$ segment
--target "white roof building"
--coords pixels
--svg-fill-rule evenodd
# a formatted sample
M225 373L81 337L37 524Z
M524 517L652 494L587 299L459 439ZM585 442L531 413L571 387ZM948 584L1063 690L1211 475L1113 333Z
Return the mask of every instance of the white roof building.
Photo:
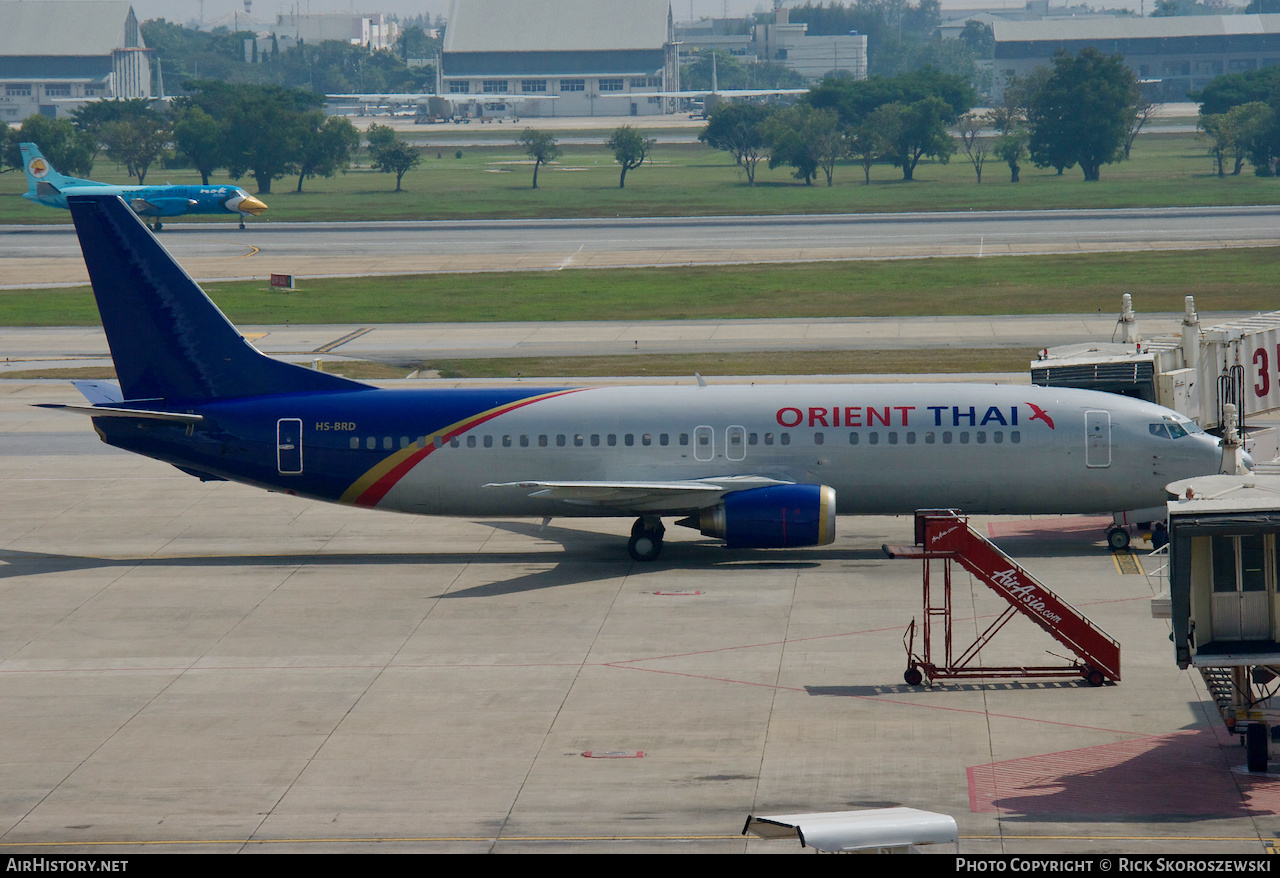
M670 0L452 0L442 56L442 91L453 96L474 94L480 102L508 101L517 105L521 115L638 115L664 112L665 102L651 93L679 88ZM559 96L555 101L521 101L520 95Z
M131 5L127 0L66 0L55 2L0 0L0 121L15 123L37 113L55 117L60 109L98 98L138 98L151 96L151 70L149 56Z
M1087 46L1109 55L1120 54L1153 99L1165 101L1186 101L1188 92L1198 90L1218 75L1243 72L1280 63L1280 14L1259 15L1181 16L1142 18L1115 17L1080 19L1055 18L1038 21L997 21L992 24L996 43L994 68L998 85L1013 75L1024 75L1036 66L1050 66L1054 55L1059 49L1074 55Z

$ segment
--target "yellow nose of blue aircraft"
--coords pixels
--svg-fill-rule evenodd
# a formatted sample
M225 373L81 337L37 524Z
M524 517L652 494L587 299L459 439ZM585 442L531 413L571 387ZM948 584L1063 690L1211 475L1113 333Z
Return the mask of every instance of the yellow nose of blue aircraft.
M262 201L251 195L247 195L237 204L236 209L244 213L248 213L257 216L268 209L268 206Z

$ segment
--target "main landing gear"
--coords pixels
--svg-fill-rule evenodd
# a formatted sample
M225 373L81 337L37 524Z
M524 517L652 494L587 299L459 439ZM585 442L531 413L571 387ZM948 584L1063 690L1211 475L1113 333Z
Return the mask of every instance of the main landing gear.
M158 233L163 227L162 223L158 218L153 222L152 231Z
M247 227L246 226L245 222L242 217L239 222L239 230L243 230Z
M658 558L662 549L665 530L660 518L649 516L642 516L633 524L631 536L628 545L628 552L635 561L642 562L651 562Z

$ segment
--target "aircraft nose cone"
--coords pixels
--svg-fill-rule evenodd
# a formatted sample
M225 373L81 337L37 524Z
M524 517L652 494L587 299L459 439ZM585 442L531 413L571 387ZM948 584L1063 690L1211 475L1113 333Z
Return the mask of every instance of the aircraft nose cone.
M262 201L251 195L247 195L237 204L237 209L242 212L251 214L256 216L267 210L268 206Z

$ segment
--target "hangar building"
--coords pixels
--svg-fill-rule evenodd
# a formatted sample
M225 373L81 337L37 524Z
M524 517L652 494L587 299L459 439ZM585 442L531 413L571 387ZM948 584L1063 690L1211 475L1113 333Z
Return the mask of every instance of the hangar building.
M1260 67L1280 64L1280 14L1258 15L1184 16L1141 18L1110 17L1103 19L1048 19L1041 21L994 21L996 89L1012 75L1025 75L1037 66L1049 66L1058 49L1074 54L1089 46L1109 55L1120 54L1154 101L1186 101L1188 92L1202 88L1218 75L1243 72Z
M680 87L670 0L452 0L442 55L442 91L453 96L470 95L482 101L488 98L514 104L520 115L650 115L664 112L666 102L652 93ZM540 97L559 95L556 101L520 101L521 95Z
M81 101L102 98L138 98L151 96L151 64L131 3L120 0L62 0L58 2L0 0L0 121L13 124L37 113L56 117L60 107L77 106Z

